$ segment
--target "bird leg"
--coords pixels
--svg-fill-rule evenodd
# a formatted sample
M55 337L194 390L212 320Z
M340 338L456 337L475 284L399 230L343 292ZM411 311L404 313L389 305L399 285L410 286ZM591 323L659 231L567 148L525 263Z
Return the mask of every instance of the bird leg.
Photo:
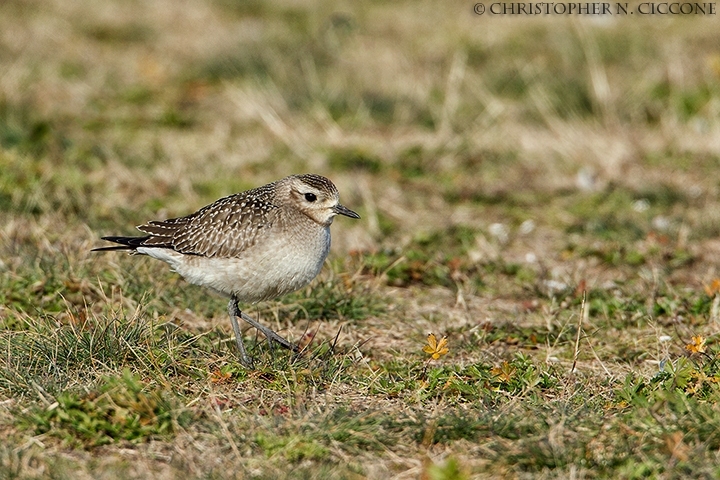
M247 315L243 312L239 312L242 319L254 327L262 332L270 342L274 341L281 345L284 348L292 351L297 352L298 350L297 346L287 340L272 330L262 325Z
M237 319L237 317L240 312L238 308L236 299L232 298L229 303L228 310L235 335L236 345L240 354L242 364L248 368L253 368L253 363L252 358L248 355L243 343L241 331Z
M242 361L247 366L251 365L252 361L245 351L241 336L240 328L237 321L237 317L241 318L249 324L263 333L271 344L275 341L283 347L294 352L298 351L297 346L293 344L272 330L262 325L240 310L236 298L232 297L229 303L228 308L236 338L236 343L241 355Z

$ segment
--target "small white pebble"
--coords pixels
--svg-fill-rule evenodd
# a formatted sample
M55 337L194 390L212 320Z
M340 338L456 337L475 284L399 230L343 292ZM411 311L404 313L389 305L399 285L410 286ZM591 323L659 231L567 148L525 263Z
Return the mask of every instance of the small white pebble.
M528 219L528 220L523 221L519 228L520 233L524 235L526 235L534 231L535 227L535 223L532 219Z
M535 254L532 252L527 252L525 256L525 261L532 264L537 262L537 258Z
M496 239L501 243L506 243L509 237L509 233L507 227L500 223L494 223L489 226L489 233Z
M658 341L662 343L671 341L672 339L672 337L667 335L662 335L658 337Z
M697 198L701 196L703 192L702 187L698 185L692 185L689 189L689 194L691 198Z
M592 168L584 167L578 171L576 178L576 184L579 189L583 191L592 191L596 189L596 179L595 174Z
M652 219L652 225L656 230L661 231L667 231L670 227L670 221L668 218L661 215L658 215Z
M650 208L650 204L648 200L644 199L640 199L633 202L632 207L633 210L639 213L645 212L646 211Z
M542 283L552 292L558 292L566 290L568 286L566 283L554 280L546 280Z

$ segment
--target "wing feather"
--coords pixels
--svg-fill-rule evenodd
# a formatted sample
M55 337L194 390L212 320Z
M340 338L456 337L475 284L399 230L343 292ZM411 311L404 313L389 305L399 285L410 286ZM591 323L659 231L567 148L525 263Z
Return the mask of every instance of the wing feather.
M212 257L235 257L259 241L275 220L279 208L269 200L268 192L261 192L261 188L225 197L188 216L152 222L136 227L141 231L150 235L142 242L142 246L154 246L170 248L181 253Z

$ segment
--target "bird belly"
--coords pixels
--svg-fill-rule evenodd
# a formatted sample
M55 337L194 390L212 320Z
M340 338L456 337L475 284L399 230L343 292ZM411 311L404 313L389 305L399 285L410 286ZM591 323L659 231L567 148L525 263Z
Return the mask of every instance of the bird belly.
M190 283L206 287L227 296L234 295L241 301L252 303L277 297L297 290L309 284L319 273L328 254L330 245L329 229L323 229L320 235L316 235L301 242L287 242L278 238L259 243L243 252L241 256L233 258L209 257L182 254L169 249L140 247L137 251L166 262Z

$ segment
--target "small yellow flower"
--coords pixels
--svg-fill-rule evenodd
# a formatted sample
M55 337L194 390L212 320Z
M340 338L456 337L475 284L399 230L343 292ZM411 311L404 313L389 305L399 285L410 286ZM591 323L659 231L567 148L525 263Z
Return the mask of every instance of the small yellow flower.
M229 382L232 378L232 373L228 372L224 372L219 369L215 369L215 370L211 372L210 379L211 383L225 383Z
M716 295L716 294L720 292L720 278L716 278L712 280L712 282L708 285L704 285L704 289L708 297L712 297Z
M692 336L692 343L686 345L685 347L689 352L694 353L703 353L707 351L706 343L706 339L701 336Z
M424 346L423 351L431 355L434 360L438 360L442 356L448 353L449 349L447 346L447 337L443 336L439 342L434 334L430 333L427 338L428 345Z
M509 382L512 378L516 370L515 367L511 366L507 361L503 361L500 367L495 367L491 369L491 373L502 382L505 383Z

